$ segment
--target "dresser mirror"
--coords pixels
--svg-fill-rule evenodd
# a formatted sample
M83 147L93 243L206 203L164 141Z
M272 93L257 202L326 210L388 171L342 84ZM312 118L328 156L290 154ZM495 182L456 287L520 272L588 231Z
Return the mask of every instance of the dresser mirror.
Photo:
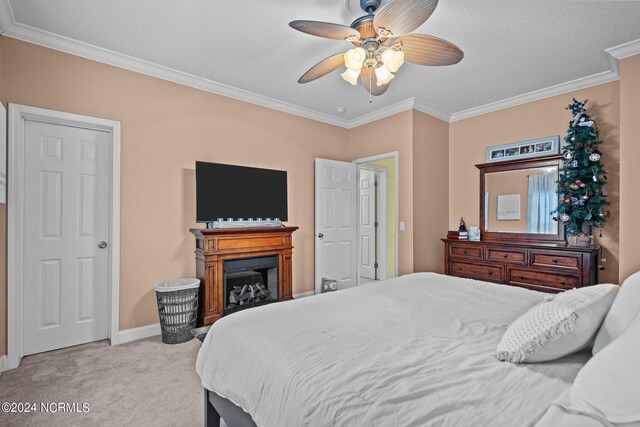
M563 225L553 219L558 205L557 182L560 172L561 156L555 155L534 159L510 161L477 165L480 171L480 219L482 238L488 240L558 241L564 240Z

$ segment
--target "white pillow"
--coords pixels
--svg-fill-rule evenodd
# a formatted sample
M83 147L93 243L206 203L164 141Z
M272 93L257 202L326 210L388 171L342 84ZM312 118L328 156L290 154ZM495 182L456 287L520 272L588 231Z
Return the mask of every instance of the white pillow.
M592 352L594 355L615 339L621 335L632 322L640 313L640 272L637 272L626 279L623 283L619 292L596 337Z
M560 426L565 427L603 427L603 421L599 418L590 417L578 411L569 412L564 409L553 404L551 404L541 418L535 425L535 427L556 427Z
M611 284L598 285L574 289L561 293L551 300L535 306L513 322L506 331L497 347L496 357L500 360L515 363L527 362L532 363L554 360L582 349L591 343L614 299L619 286Z
M581 414L596 419L607 421L603 424L630 425L640 425L640 361L640 317L638 317L621 336L591 359L579 372L571 388L552 403L568 412Z

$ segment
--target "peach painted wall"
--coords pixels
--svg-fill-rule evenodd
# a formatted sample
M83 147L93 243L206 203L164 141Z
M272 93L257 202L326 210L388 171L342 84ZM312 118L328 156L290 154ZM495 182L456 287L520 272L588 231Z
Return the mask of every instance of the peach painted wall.
M479 225L479 171L474 165L484 162L486 147L556 135L563 137L570 118L569 112L563 109L571 102L572 96L580 100L589 99L587 106L589 114L597 121L602 141L603 163L608 172L609 181L608 186L611 216L603 230L603 238L597 238L604 248L604 256L607 260L606 270L600 272L599 281L618 283L619 273L620 161L620 82L616 81L502 110L451 123L449 145L449 227L457 227L459 219L463 215L468 225Z
M440 239L445 236L448 226L449 168L448 157L449 127L448 123L413 109L413 235L413 254L415 271L427 271L444 272L444 257L443 244Z
M3 59L0 97L3 101L116 120L122 123L121 190L121 247L120 326L122 330L158 322L153 284L166 278L195 275L194 238L187 230L195 225L194 161L199 160L287 170L289 187L289 224L301 227L294 235L293 292L297 293L314 290L314 157L347 160L347 130L172 83L1 36L0 47ZM0 318L5 318L5 304L0 306Z
M638 218L640 214L640 197L638 197L638 186L640 182L640 132L638 122L640 115L640 106L638 101L640 97L640 55L621 60L620 66L620 114L620 167L621 171L620 182L621 203L620 224L621 233L620 240L620 275L621 281L640 269L640 229Z
M412 123L413 119L412 111L409 110L350 130L348 134L348 159L353 160L394 151L398 151L399 174L398 183L399 194L398 221L404 221L406 227L404 231L399 231L398 271L400 275L407 274L414 271L413 258L413 172L412 149L413 141Z

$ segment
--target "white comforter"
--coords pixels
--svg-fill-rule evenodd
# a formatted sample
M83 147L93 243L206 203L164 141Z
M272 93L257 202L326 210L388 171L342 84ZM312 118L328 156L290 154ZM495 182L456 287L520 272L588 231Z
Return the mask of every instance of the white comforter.
M529 308L543 300L544 294L517 288L429 273L418 273L342 291L247 310L222 318L210 330L199 353L196 368L204 387L230 400L250 414L258 426L276 427L293 426L526 426L536 421L551 401L568 387L588 357L583 353L551 363L518 366L498 361L494 356L496 345L509 323Z

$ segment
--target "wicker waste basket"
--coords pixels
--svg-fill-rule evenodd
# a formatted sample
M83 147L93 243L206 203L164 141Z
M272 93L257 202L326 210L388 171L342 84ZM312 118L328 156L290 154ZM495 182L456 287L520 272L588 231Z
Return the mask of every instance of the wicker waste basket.
M198 295L200 283L199 279L189 278L181 278L164 281L155 286L162 336L162 342L168 344L174 344L186 342L193 338L191 331L196 326L198 303Z

